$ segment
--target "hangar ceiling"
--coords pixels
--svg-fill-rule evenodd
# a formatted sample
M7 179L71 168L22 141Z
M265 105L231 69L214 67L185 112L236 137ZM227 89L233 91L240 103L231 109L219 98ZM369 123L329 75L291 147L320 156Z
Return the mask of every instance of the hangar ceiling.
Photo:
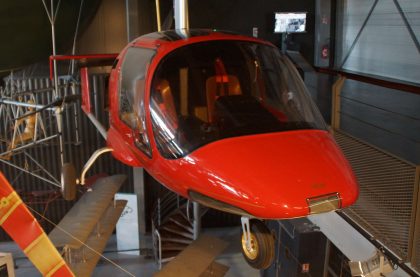
M44 60L46 61L51 52L51 27L43 5L42 0L31 1L19 0L5 0L0 6L0 28L2 31L2 35L0 47L0 72L19 67L36 62ZM72 42L81 2L83 2L83 7L80 24L80 30L83 30L88 24L99 6L101 0L63 0L61 1L54 1L55 4L60 3L59 9L57 15L56 27L57 31L57 43L58 51L69 48ZM50 0L45 2L49 4Z

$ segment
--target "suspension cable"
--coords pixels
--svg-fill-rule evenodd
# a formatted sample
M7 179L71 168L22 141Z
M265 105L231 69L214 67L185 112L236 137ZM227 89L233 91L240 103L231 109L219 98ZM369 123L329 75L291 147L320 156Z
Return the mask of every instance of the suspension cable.
M76 44L79 28L80 21L83 8L84 0L81 0L79 9L78 18L76 24L76 26L73 41L72 51L72 55L75 55L76 49ZM71 60L71 63L70 72L72 76L74 74L75 64L75 60Z
M43 215L38 212L28 205L25 204L31 211L39 216L46 221L51 224L56 228L63 232L90 250L116 267L130 276L135 277L135 275L130 272L113 261L103 255L91 247L87 244L80 240L76 237L59 226Z

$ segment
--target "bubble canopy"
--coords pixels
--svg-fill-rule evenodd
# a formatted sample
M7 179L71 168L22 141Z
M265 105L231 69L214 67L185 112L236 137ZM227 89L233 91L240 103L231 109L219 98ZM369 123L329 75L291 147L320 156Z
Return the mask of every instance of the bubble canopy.
M212 142L229 138L277 132L286 132L305 129L316 129L325 130L326 126L318 110L309 95L304 84L292 63L273 46L255 42L232 40L216 40L197 43L181 47L168 54L160 63L155 71L152 83L150 99L150 110L154 135L158 149L162 156L169 159L184 157L193 151Z

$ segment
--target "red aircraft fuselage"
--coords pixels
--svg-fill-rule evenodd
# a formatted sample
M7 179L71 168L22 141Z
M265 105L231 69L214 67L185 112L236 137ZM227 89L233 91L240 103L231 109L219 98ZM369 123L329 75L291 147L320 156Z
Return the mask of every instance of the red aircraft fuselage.
M125 164L135 167L143 167L156 179L168 188L183 196L213 208L246 216L267 219L281 219L299 217L346 207L355 202L358 195L358 186L349 164L325 126L321 116L305 90L304 85L293 65L269 43L258 39L225 33L201 30L193 30L185 34L170 31L143 36L130 43L119 55L111 71L109 87L110 107L110 127L107 138L107 144L114 149L113 156Z

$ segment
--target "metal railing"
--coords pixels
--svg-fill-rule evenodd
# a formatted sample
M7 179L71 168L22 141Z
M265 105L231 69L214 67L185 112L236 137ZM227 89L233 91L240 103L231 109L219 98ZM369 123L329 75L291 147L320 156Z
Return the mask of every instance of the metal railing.
M415 219L418 189L418 182L416 182L419 167L414 165L373 146L340 131L335 131L335 137L337 142L340 146L351 165L358 180L360 189L360 196L356 203L343 211L347 215L370 233L371 236L380 241L388 248L405 261L409 261L409 256L413 249L413 240L415 232Z
M190 202L186 199L168 190L163 196L158 198L154 209L153 210L151 218L152 218L152 231L153 251L154 257L159 269L161 269L162 265L165 261L162 257L162 240L161 235L159 231L159 227L167 221L169 217L181 209L185 208L188 215L188 208Z
M398 90L413 94L420 95L420 87L415 85L400 83L389 80L328 69L318 69L318 72L327 74L338 75L338 78L332 87L333 93L332 130L338 143L352 166L360 185L360 195L358 201L351 207L343 211L343 216L354 222L377 247L381 248L393 258L391 259L409 273L410 269L404 264L409 262L414 269L420 270L420 177L420 166L409 162L380 148L348 134L342 131L342 112L347 102L341 102L342 90L348 78L362 84L370 84L388 89ZM361 121L357 114L353 116ZM396 117L401 117L401 114L396 113ZM387 111L391 116L393 112Z

